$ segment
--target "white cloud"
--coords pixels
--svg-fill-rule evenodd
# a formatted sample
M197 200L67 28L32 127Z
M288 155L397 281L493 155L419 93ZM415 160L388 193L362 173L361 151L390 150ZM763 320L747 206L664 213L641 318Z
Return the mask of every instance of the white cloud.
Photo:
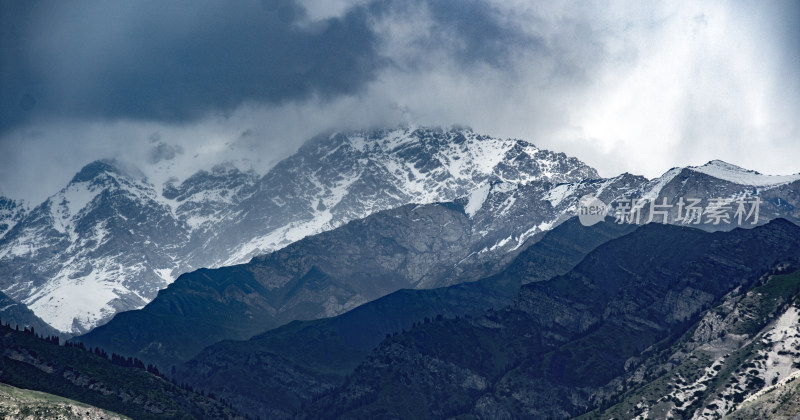
M775 70L781 52L779 42L747 10L724 3L667 3L561 4L544 8L531 6L526 2L495 2L510 24L526 28L527 32L544 40L548 50L518 51L513 69L496 69L486 65L465 69L437 54L425 61L429 66L414 74L391 69L372 90L393 99L421 124L467 124L480 131L498 135L528 138L543 146L580 157L609 177L624 171L656 177L674 166L694 165L718 158L766 173L785 174L800 171L796 158L800 153L798 98L785 90L786 83L797 85ZM415 26L401 19L385 25L396 44L389 50L402 52L398 61L421 54L412 48L431 25L422 12Z

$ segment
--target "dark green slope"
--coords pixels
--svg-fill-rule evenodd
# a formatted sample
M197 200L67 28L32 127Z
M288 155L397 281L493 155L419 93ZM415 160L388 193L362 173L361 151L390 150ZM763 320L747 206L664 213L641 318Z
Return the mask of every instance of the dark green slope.
M524 285L513 303L500 311L491 311L482 317L428 322L382 342L341 386L306 409L307 417L386 418L443 418L462 414L489 417L542 418L568 418L582 413L599 403L590 399L599 390L624 373L626 362L651 346L669 345L696 321L700 314L737 286L752 287L763 273L782 261L797 261L800 256L800 227L784 220L777 220L761 227L714 233L672 226L648 225L597 248L567 274L546 281Z
M487 309L504 307L516 296L522 283L536 282L550 276L567 272L591 250L603 243L633 230L633 226L604 223L589 227L582 226L577 219L571 219L545 234L542 239L519 254L507 268L497 275L479 281L430 290L402 290L361 306L337 317L308 321L296 321L244 341L224 341L208 347L181 368L178 373L180 380L223 397L248 414L265 417L290 416L313 398L341 383L344 379L386 335L399 332L426 318L451 317L482 314Z
M135 419L211 419L242 418L219 402L188 391L142 369L114 364L108 359L77 347L66 347L48 342L27 332L21 332L3 325L0 329L0 382L20 388L44 392L81 402L128 416Z

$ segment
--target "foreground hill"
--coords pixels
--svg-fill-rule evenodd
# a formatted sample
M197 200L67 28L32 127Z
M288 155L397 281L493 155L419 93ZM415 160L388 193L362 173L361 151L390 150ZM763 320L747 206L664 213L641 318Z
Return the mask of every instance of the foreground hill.
M47 418L69 420L123 420L129 418L102 409L50 394L40 392L21 389L0 383L0 418L9 419L34 420Z

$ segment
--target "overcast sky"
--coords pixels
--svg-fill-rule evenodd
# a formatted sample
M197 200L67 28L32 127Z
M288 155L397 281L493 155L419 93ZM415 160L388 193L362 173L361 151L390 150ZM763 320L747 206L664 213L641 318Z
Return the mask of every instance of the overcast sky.
M0 2L0 193L36 203L60 189L81 166L98 158L121 158L136 164L157 183L173 175L181 178L226 159L261 172L296 149L303 140L326 130L399 125L466 125L483 134L528 139L539 146L577 156L609 177L626 171L654 178L673 166L697 165L716 158L768 174L800 173L800 1L574 2L510 0L421 0L137 1L23 1Z

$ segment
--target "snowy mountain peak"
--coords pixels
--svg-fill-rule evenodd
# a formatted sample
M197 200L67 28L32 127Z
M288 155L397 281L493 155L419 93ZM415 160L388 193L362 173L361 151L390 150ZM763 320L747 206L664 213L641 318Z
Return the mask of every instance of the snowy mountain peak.
M62 233L72 224L77 223L79 214L93 202L97 196L103 193L118 193L127 195L135 200L154 200L156 195L152 185L148 183L145 176L135 166L116 160L98 160L84 166L72 179L67 186L47 200L44 205L48 207L54 220L54 227Z
M701 172L732 173L744 173L754 175L764 175L754 170L749 170L733 164L717 159L708 162L703 165L697 166L690 166L689 169L695 170Z
M163 249L175 247L186 235L174 219L169 208L161 202L154 188L136 168L117 160L100 160L84 166L65 187L32 210L0 239L0 261L9 268L6 278L0 278L0 285L5 293L24 303L46 322L62 331L84 331L118 311L142 306L170 281L174 265Z
M754 186L774 186L794 182L800 179L800 174L788 175L765 175L753 170L748 170L732 164L719 160L713 160L701 166L687 167L693 171L703 173L707 175L741 185Z
M252 184L259 177L252 171L244 172L230 164L221 164L215 166L209 171L202 170L192 175L178 185L169 182L165 185L162 196L170 200L175 200L179 202L183 202L187 200L198 201L211 198L208 194L204 194L209 190L215 190L223 196L233 196L235 191L240 187L242 183ZM230 198L226 198L221 201L230 201Z
M665 185L669 183L673 179L680 174L683 168L675 167L669 170L660 177L652 180L648 182L645 191L642 195L642 198L648 200L653 200L660 195L661 192Z
M74 176L70 182L72 184L91 181L99 177L110 175L115 175L142 181L147 179L140 170L131 164L115 159L102 159L90 163L86 165Z

